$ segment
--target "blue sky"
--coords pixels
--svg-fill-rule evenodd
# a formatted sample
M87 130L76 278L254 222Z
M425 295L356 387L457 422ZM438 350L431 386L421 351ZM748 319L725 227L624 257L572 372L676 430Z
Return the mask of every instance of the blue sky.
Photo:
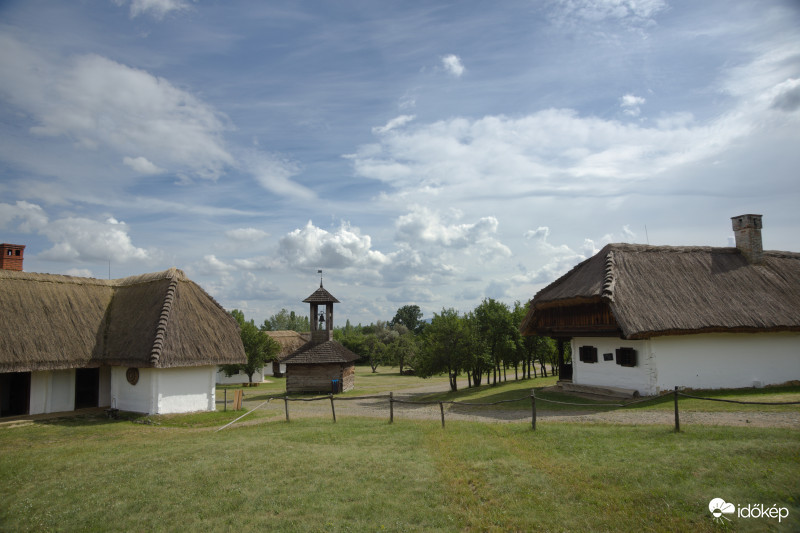
M323 268L326 286L341 302L336 312L337 323L388 320L402 304L419 304L427 318L447 306L469 311L485 297L522 301L609 242L725 246L731 244L730 216L763 213L765 249L800 251L800 5L795 1L550 0L497 2L109 0L66 2L0 2L0 241L26 245L25 270L99 277L120 277L178 266L229 309L238 308L259 323L282 308L307 312L301 300L316 289Z

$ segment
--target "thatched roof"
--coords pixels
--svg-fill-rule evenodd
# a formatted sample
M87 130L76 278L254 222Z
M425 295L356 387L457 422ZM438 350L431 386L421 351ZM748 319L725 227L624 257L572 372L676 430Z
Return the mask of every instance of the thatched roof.
M309 342L280 362L287 364L312 364L335 363L349 363L357 360L359 356L348 349L335 340L330 340L319 343Z
M332 295L320 284L320 287L313 293L310 296L303 300L303 302L308 303L341 303Z
M114 280L108 280L1 270L0 275L0 291L3 301L0 311L0 372L64 369L108 365L163 368L243 363L246 359L235 320L209 295L176 268L166 271Z
M281 345L281 350L278 355L278 360L281 361L288 356L307 343L310 339L310 333L301 333L289 330L281 330L277 331L266 331L265 333Z
M710 332L800 331L800 253L765 251L761 264L750 264L737 248L678 247L619 244L610 244L535 295L521 329L526 334L539 333L542 318L549 310L608 305L622 337L631 339L665 335Z

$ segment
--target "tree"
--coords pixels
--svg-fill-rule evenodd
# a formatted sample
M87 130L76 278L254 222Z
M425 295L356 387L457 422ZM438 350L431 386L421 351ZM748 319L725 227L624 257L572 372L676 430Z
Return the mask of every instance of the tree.
M485 343L493 362L494 379L493 384L497 384L498 374L502 369L500 365L509 361L510 357L513 352L514 344L519 334L518 330L514 326L511 313L507 305L490 298L485 298L481 304L474 310L479 332Z
M281 348L280 344L258 329L253 320L246 321L243 311L233 310L231 314L239 325L241 338L247 358L246 364L233 364L220 366L228 377L242 371L247 375L250 383L252 383L252 377L255 372L264 367L267 363L275 360Z
M386 355L386 362L390 364L399 366L399 371L402 376L406 365L414 366L414 361L417 354L417 344L413 334L407 330L403 333L401 333L387 346ZM404 325L399 324L394 327L406 329Z
M447 372L451 390L457 391L457 377L466 366L469 359L469 346L466 341L465 322L456 310L451 308L442 310L440 314L435 313L431 322L425 329L422 348L420 352L415 370L422 377L427 377L445 372Z
M298 315L293 311L288 311L283 307L279 312L271 316L265 320L261 327L261 331L274 331L287 330L301 332L306 332L310 331L309 317L304 315Z
M421 321L423 314L418 305L405 305L397 310L395 317L391 320L390 325L393 326L400 324L404 325L407 329L416 334L419 334L423 328L425 323Z
M377 369L378 365L384 362L387 349L386 344L380 340L379 336L375 333L370 333L364 336L364 345L366 349L367 356L367 360L372 370L372 373L377 373Z

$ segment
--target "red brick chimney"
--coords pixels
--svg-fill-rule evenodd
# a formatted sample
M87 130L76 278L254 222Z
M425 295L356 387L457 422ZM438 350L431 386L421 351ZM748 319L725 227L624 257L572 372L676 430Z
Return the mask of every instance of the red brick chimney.
M749 262L755 264L761 263L763 258L763 251L761 231L762 227L762 215L749 214L732 217L732 224L735 235L735 240L736 246Z
M8 270L23 271L23 258L25 245L19 245L3 243L0 246L0 269Z

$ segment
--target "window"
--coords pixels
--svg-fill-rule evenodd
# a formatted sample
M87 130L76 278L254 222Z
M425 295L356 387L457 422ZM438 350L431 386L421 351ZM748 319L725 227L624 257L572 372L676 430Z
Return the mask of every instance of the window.
M626 347L616 349L616 363L622 366L633 367L637 366L637 356L636 351L632 348Z
M598 359L598 351L596 347L590 346L580 346L579 349L579 361L586 363L597 363Z

